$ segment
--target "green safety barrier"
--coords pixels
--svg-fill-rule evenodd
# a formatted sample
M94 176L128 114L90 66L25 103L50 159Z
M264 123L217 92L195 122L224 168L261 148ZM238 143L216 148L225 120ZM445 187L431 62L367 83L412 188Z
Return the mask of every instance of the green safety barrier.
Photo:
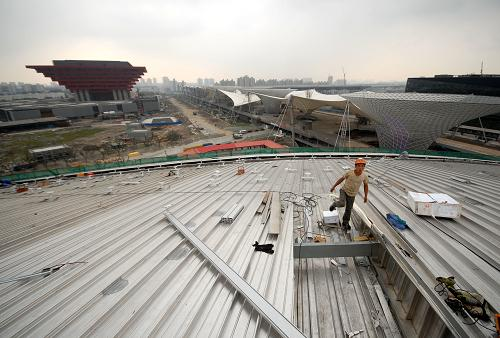
M264 148L247 149L226 151L216 151L207 153L184 156L179 156L175 155L122 161L118 162L95 164L77 167L73 167L50 169L10 175L2 177L0 179L5 180L16 181L35 180L50 177L75 174L83 172L90 172L151 164L166 163L186 160L216 158L230 156L259 155L266 155L296 153L323 153L328 152L332 153L367 154L400 154L402 150L371 148L342 148L334 150L330 148L289 147L276 149ZM410 155L433 156L439 157L458 158L493 161L500 162L500 156L494 156L471 153L446 151L414 150L410 150L406 152Z

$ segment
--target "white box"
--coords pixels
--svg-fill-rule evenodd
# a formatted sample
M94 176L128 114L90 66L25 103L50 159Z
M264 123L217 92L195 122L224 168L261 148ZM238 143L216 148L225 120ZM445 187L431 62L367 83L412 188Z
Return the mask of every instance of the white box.
M337 210L332 210L334 211L323 211L323 223L326 224L334 224L339 222L339 215Z
M408 192L407 198L407 202L413 212L418 215L452 218L459 218L461 214L461 204L446 194L438 193L428 193Z

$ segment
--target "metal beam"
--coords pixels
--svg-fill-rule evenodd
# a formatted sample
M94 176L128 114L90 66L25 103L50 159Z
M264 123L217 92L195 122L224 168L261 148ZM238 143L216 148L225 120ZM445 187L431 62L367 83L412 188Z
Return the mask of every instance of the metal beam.
M375 256L378 254L381 247L379 242L373 241L368 241L364 242L333 243L308 243L294 244L294 258L316 258L339 257L350 257L371 256Z
M176 227L179 232L198 250L231 284L237 291L251 303L254 307L271 325L274 329L284 337L298 337L305 338L301 331L289 321L278 311L270 304L254 289L241 277L208 247L189 230L174 216L169 212L165 210L165 215L168 221Z

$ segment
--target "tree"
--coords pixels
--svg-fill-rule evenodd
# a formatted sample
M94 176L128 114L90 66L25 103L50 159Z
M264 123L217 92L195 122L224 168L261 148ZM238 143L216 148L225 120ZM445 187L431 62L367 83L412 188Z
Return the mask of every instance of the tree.
M159 148L161 148L162 136L157 133L156 133L154 134L153 134L152 138L155 143L157 143Z
M85 163L87 163L89 158L92 158L93 151L94 152L99 150L99 147L95 145L90 144L86 144L84 145L83 145L80 152L83 156L85 161Z
M174 130L170 130L166 135L166 140L169 141L174 142L180 140L182 137L182 135L178 132Z

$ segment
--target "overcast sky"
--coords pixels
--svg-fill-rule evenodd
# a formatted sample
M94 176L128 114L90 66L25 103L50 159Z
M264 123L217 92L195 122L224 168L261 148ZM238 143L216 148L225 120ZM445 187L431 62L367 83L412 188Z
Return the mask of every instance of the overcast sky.
M351 0L227 1L223 0L103 1L0 0L0 81L49 82L42 75L24 67L28 64L51 64L54 59L116 60L128 61L135 66L145 66L149 72L144 77L167 77L191 82L199 78L234 78L247 74L256 78L297 78L312 77L315 81L326 80L330 73L336 79L342 77L342 67L348 80L387 81L392 80L405 81L407 77L441 74L479 73L482 60L486 73L500 73L500 0Z

